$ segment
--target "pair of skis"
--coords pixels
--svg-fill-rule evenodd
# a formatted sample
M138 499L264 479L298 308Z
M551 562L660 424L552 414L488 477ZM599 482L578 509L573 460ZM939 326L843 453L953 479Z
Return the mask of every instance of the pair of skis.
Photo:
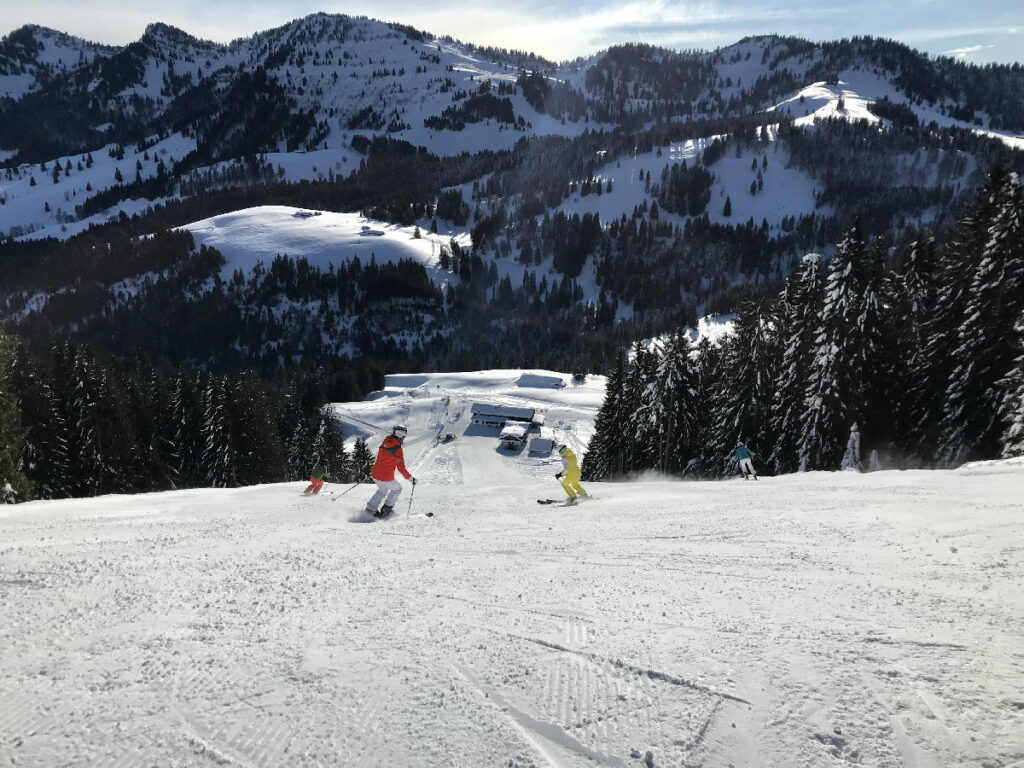
M570 504L568 500L564 499L548 499L537 499L537 503L541 505L555 505L563 507L576 506L580 503L580 499L574 504ZM593 496L588 496L586 500L591 500Z
M401 515L394 512L386 515L372 515L373 521L385 521L397 517L401 517ZM434 517L434 512L427 512L425 513L418 513L414 515L406 515L406 517Z

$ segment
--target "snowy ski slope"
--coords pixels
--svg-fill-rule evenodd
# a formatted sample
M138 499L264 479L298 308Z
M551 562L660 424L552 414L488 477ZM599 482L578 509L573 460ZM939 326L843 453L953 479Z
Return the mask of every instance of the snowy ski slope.
M518 387L519 370L481 373L389 376L386 390L363 403L336 405L348 433L378 438L397 420L408 422L408 460L419 479L409 516L408 485L393 520L369 525L350 522L371 491L331 486L318 498L302 498L302 483L26 504L0 511L0 764L26 766L560 766L1014 766L1024 756L1024 536L1024 461L978 464L953 472L815 473L752 481L591 484L595 499L572 509L537 506L534 499L558 494L553 459L498 452L496 436L469 424L466 407L474 401L545 408L551 430L581 448L589 436L603 382L560 388ZM458 434L451 443L432 445L437 431Z

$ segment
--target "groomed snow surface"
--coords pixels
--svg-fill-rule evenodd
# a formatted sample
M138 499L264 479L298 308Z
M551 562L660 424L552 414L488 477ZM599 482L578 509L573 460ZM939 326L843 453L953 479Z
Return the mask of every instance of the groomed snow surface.
M546 412L545 434L585 445L604 382L520 387L521 370L480 373L390 377L387 389L366 403L336 406L348 430L378 438L398 419L408 422L408 461L419 479L410 513L408 486L391 521L352 523L372 489L329 486L320 497L302 498L303 483L24 504L0 512L0 765L39 766L842 766L1014 766L1024 762L1024 501L1024 462L980 464L952 472L815 473L754 481L590 483L595 498L574 508L536 505L535 499L559 496L556 458L499 451L495 432L467 422L472 402L535 407ZM455 441L433 445L436 433L456 433Z

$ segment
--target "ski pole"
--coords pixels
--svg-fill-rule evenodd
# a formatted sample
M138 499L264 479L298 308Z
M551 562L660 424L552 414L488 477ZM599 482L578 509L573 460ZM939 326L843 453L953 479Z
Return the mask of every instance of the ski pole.
M411 508L414 496L416 484L415 481L412 486L412 489L410 493L409 502L407 509L407 519L411 514Z
M365 480L366 476L364 475L351 486L344 491L340 493L336 493L332 495L331 501L333 502L342 496L343 496L361 484Z

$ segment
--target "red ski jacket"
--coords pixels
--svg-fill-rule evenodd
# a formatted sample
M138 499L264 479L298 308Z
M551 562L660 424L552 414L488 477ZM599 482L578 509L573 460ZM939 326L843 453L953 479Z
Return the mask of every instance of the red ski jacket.
M375 463L371 472L371 477L376 480L383 481L394 481L396 468L406 480L411 479L411 475L405 467L401 441L393 435L389 435L384 441L378 451Z

